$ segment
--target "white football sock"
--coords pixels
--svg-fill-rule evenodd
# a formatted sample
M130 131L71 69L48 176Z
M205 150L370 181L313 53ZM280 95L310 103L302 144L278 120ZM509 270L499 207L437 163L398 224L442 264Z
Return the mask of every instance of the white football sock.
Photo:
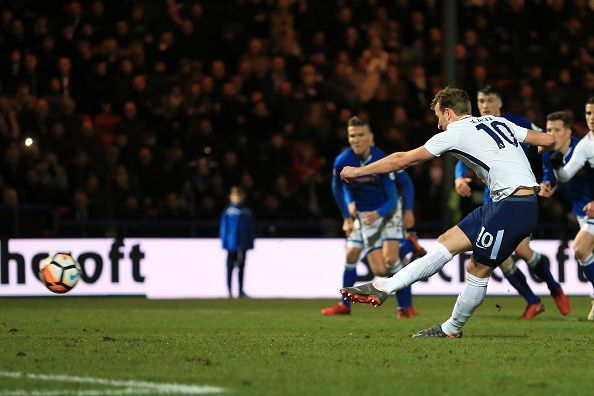
M449 335L455 335L460 333L464 325L468 320L474 311L483 301L486 294L489 278L479 278L466 272L466 284L458 297L451 316L447 321L442 324L442 330Z
M424 256L410 263L397 273L389 278L380 280L372 284L374 287L387 293L391 293L408 286L417 281L431 276L439 271L446 263L452 259L452 255L445 246L437 242L431 250Z

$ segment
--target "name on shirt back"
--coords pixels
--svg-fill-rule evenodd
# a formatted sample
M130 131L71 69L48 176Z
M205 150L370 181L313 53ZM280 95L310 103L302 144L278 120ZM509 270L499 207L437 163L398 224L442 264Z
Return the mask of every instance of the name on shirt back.
M494 120L494 118L489 116L487 116L485 117L477 118L469 120L471 121L471 122L476 124Z

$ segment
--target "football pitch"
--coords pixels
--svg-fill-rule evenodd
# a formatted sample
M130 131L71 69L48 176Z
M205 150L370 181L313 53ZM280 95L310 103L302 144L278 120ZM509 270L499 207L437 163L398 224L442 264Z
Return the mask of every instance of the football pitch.
M591 300L584 297L572 297L573 310L568 317L561 317L550 297L543 297L547 311L532 321L518 321L525 305L520 298L488 296L469 323L462 339L414 339L410 337L415 331L439 323L449 316L455 297L415 297L415 304L419 315L411 320L396 320L392 298L384 307L355 306L351 316L323 317L319 310L335 302L328 300L191 300L157 301L136 297L90 298L71 297L14 299L0 299L0 395L95 395L208 394L237 395L506 395L591 395L594 387L594 323L585 321Z

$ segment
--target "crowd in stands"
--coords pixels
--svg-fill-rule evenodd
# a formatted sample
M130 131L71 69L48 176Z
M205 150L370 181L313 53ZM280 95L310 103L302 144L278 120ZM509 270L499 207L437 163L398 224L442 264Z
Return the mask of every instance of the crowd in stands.
M346 122L354 114L369 120L378 146L387 152L410 149L424 143L436 131L436 122L427 105L443 84L444 33L440 0L342 0L62 1L0 0L0 184L4 206L49 206L57 218L75 220L117 218L127 220L218 220L230 186L242 185L257 221L325 221L339 218L329 187L333 158L347 146ZM455 52L458 85L473 93L489 82L504 92L505 112L522 114L543 127L547 112L569 109L576 115L576 133L584 134L583 109L586 98L594 93L594 14L591 1L466 0L459 3L458 42ZM416 212L418 222L441 220L444 182L441 158L411 170L417 193ZM544 207L548 219L564 220L559 200Z

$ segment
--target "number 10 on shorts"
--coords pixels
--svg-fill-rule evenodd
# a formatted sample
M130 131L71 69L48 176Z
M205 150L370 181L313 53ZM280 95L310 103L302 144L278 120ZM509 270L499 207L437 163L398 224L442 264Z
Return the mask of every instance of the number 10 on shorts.
M485 227L481 227L481 229L478 235L476 242L476 246L482 249L489 249L493 244L493 248L490 255L490 259L496 259L500 249L503 236L505 230L498 230L495 239L491 233L485 230Z

